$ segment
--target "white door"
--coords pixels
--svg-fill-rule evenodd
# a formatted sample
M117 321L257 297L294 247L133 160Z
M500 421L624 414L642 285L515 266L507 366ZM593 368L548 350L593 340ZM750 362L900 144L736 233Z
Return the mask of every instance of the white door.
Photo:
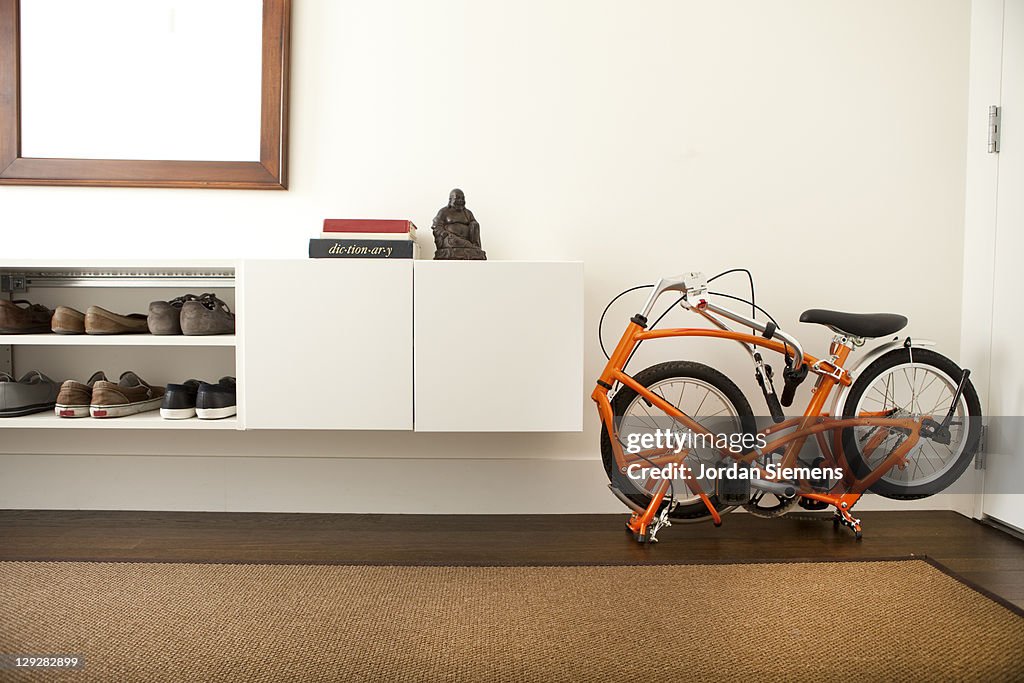
M983 514L1024 530L1024 369L1024 356L1021 345L1024 340L1024 301L1021 296L1021 268L1024 257L1024 0L1006 0L1003 4L1003 37L1000 88L1001 128L993 250L990 374L986 412L990 417L987 449L988 453L982 509Z

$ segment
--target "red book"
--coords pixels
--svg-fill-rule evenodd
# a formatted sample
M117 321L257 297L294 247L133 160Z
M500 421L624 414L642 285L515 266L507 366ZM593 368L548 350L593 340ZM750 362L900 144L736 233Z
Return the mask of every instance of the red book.
M325 219L323 223L323 233L375 233L398 234L413 232L417 229L411 221L405 220L381 219Z

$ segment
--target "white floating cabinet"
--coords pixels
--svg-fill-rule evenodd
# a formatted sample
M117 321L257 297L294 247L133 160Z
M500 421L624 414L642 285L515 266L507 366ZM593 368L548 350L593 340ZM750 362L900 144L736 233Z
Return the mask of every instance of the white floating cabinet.
M214 381L221 375L234 374L238 382L238 416L224 421L164 421L155 413L109 420L62 420L51 413L0 420L0 428L61 429L397 430L431 432L533 432L582 431L583 406L583 264L579 262L451 261L299 259L228 262L61 263L0 261L0 284L16 275L29 292L17 295L51 307L64 303L81 309L95 303L120 311L145 310L148 302L190 292L215 291L232 304L237 314L236 335L202 337L134 335L112 336L0 335L0 371L21 373L36 368L57 379L83 379L99 368L115 375L132 368L157 385L193 377Z
M417 261L415 265L415 430L423 432L530 432L582 431L583 408L583 262Z
M244 261L240 267L238 299L241 366L245 402L240 404L241 418L246 429L365 430L411 430L413 426L412 382L413 378L413 261L407 260L302 259Z

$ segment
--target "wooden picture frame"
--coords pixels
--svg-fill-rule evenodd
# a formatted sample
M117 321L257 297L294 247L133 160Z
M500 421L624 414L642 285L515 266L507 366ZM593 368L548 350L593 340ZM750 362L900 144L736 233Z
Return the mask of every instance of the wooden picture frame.
M0 184L245 189L283 190L287 188L288 71L290 0L263 0L262 71L261 96L260 161L181 161L51 158L25 158L21 154L20 67L20 0L0 0Z

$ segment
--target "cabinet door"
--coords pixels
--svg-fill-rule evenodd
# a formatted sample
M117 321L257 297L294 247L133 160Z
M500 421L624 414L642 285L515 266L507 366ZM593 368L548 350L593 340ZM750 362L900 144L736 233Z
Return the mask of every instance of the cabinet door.
M245 368L238 389L244 395L239 407L247 429L309 429L412 430L412 261L310 259L244 261L238 289L241 368Z
M578 262L420 261L415 263L415 430L424 432L581 431L583 389L583 264Z

